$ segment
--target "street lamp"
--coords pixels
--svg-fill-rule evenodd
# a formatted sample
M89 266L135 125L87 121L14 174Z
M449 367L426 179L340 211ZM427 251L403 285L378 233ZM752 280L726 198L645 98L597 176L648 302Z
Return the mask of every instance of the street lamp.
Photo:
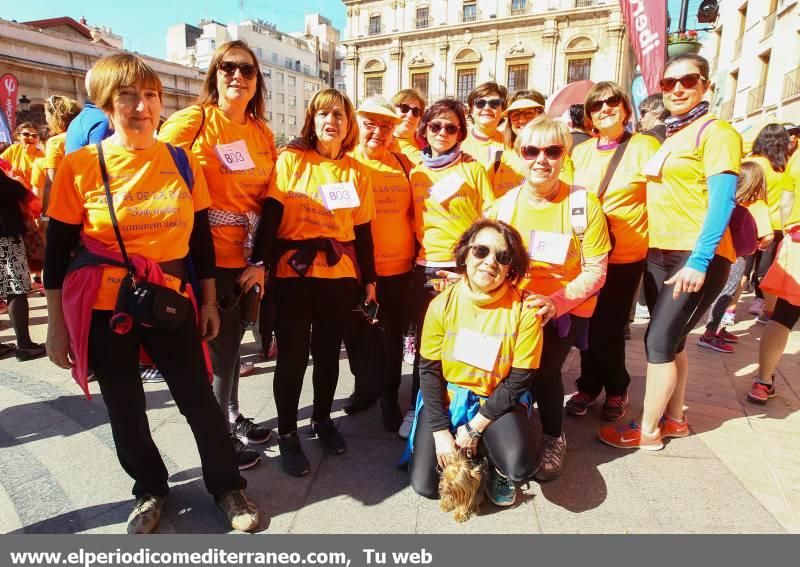
M20 99L19 98L20 110L23 112L29 112L31 100L27 98L27 97L24 93Z

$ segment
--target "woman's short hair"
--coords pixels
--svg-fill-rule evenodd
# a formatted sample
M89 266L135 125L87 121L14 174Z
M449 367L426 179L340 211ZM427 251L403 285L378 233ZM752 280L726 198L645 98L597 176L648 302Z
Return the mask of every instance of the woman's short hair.
M106 112L110 112L113 108L113 99L120 88L127 86L133 86L141 83L146 88L152 88L158 92L159 99L163 99L163 88L160 79L153 69L137 56L129 53L119 53L114 55L101 58L92 66L90 81L90 90L93 101L99 108Z
M22 130L28 129L32 129L38 132L39 131L36 125L33 122L27 121L16 126L14 133L14 137L18 137Z
M196 103L202 106L219 104L219 94L217 86L217 78L218 68L224 57L233 49L239 49L248 53L256 70L256 89L253 97L248 103L246 110L247 114L257 119L264 119L266 108L265 96L267 91L265 81L261 72L257 57L247 43L241 40L234 40L220 45L215 51L210 62L201 90Z
M53 95L45 101L45 117L52 134L64 133L72 120L77 116L81 109L80 104L75 100L65 97L57 95Z
M463 104L454 98L448 97L437 101L427 107L419 123L416 135L420 139L426 142L422 145L427 145L426 131L429 123L439 116L448 112L453 112L456 116L459 124L458 141L460 144L467 136L467 122Z
M521 146L530 144L533 139L536 138L547 140L540 145L545 145L556 144L564 146L567 150L572 147L573 137L567 125L563 121L551 119L545 114L534 119L524 127L515 141L514 146L515 150L519 153Z
M768 159L774 171L779 172L784 172L789 158L790 136L781 124L771 123L762 128L753 143L752 150L752 154L762 156Z
M507 88L493 81L489 81L479 85L472 90L468 96L467 102L471 113L476 99L496 94L502 99L502 109L504 110L507 105L507 97L508 95Z
M664 74L670 66L676 63L684 61L689 61L696 65L701 75L708 81L710 78L709 74L710 72L710 68L708 60L701 56L693 53L682 53L669 58L666 62L664 68Z
M329 108L337 103L341 104L345 112L348 122L346 135L343 140L341 150L342 154L352 151L358 143L358 126L356 120L355 111L352 103L345 93L335 89L327 88L316 92L309 102L303 126L301 132L301 137L310 147L315 147L317 139L316 133L315 116L319 110Z
M418 104L420 108L424 110L426 106L426 101L418 90L414 89L404 89L397 92L392 98L393 105L406 104L410 102L414 102Z
M599 100L603 100L611 96L617 96L621 99L626 115L623 125L625 124L634 116L632 106L628 97L624 90L616 83L610 81L602 81L595 84L586 95L584 106L584 111L585 121L594 127L590 109L593 103Z
M456 272L465 273L466 269L466 259L475 237L483 229L490 228L501 234L512 257L507 279L513 283L517 282L527 271L529 264L528 252L518 231L510 225L502 221L483 218L478 220L460 236L454 247L454 256L456 264Z

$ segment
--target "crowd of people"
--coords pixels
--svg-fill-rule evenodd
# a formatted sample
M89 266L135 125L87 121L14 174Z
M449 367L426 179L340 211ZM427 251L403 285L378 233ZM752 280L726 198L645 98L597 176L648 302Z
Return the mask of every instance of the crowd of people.
M563 415L584 416L603 394L601 416L612 423L625 417L629 403L625 348L628 324L641 294L648 311L644 413L623 426L601 427L598 439L617 448L659 450L666 438L690 435L683 407L689 374L686 346L688 334L709 313L699 346L730 353L738 337L730 332L740 294L753 282L762 334L759 367L748 400L762 404L775 394L774 371L800 313L800 127L776 124L764 127L747 155L737 130L708 110L708 61L690 54L673 57L665 66L660 93L642 102L639 122L626 92L614 82L598 82L565 119L545 115L546 97L534 90L511 93L493 81L477 86L464 104L450 97L429 103L414 89L365 99L356 107L340 90L320 89L308 103L300 137L278 149L266 117L266 86L255 54L242 40L217 47L196 103L161 120L163 87L156 73L132 53L104 57L88 73L86 104L54 95L45 104L51 136L42 152L37 125L21 123L0 179L0 287L18 342L1 349L23 361L46 354L29 336L27 294L45 288L48 313L46 353L55 365L68 370L89 397L89 380L96 380L108 413L118 459L134 482L130 534L156 531L168 488L168 472L150 434L140 365L156 368L193 431L206 487L235 530L254 531L260 522L240 471L257 465L273 432L243 414L238 396L244 331L256 322L264 355L278 347L273 383L281 464L288 475L303 476L312 470L297 429L299 404L310 353L313 391L312 431L328 455L341 455L348 445L331 417L342 343L357 357L373 355L355 348L372 326L382 329L381 375L359 376L343 410L352 415L379 401L384 427L408 440L404 455L413 489L464 521L475 512L484 492L497 507L515 504L518 482L556 480L568 462ZM566 404L562 368L573 346L580 349L580 377ZM404 350L413 352L411 398L399 400ZM380 385L377 397L358 390L366 378ZM541 426L541 439L529 420L535 407ZM36 235L45 252L36 266Z

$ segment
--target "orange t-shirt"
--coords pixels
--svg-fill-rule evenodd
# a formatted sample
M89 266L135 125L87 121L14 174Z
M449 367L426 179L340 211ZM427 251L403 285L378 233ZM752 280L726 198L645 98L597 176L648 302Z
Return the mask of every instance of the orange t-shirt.
M413 265L415 242L412 199L410 183L406 172L410 172L412 166L404 154L385 152L382 160L374 160L367 157L359 145L351 155L369 170L372 181L375 209L375 217L371 223L376 271L379 276L392 276L402 274L411 270Z
M474 128L470 128L466 138L461 144L461 150L468 154L482 165L488 171L494 167L496 152L504 149L505 142L503 134L498 130L493 137L488 138L484 138L475 132Z
M282 220L277 235L278 239L295 240L306 240L316 238L328 238L343 242L355 241L354 227L371 221L375 215L371 175L368 170L348 154L339 160L328 159L313 150L301 151L288 148L279 153L276 170L270 181L268 196L284 205ZM319 252L305 276L320 278L355 278L357 273L352 260L344 254L334 266L328 266L324 252ZM275 273L279 278L300 277L288 263L289 257L295 253L291 249L280 257ZM337 200L345 199L346 204L354 204L357 196L358 205L341 208L329 207Z
M31 189L31 178L34 162L37 158L44 157L44 153L37 147L34 153L29 153L24 145L15 143L8 147L0 156L0 157L11 163L12 171L22 177L27 188Z
M57 169L61 161L65 155L65 146L66 132L52 136L47 140L45 148L45 160L44 165L45 169Z
M162 126L159 133L159 140L190 150L198 158L207 182L212 202L210 209L241 214L251 212L260 215L274 169L277 155L273 133L265 123L249 119L245 125L232 122L216 105L206 107L192 106L174 113ZM244 245L248 234L248 227L244 225L232 226L211 224L215 249L216 265L225 268L240 268L246 265ZM228 156L240 157L250 159L254 167L244 169L235 164L231 165L225 160L226 150ZM203 124L203 111L206 119Z
M185 258L189 252L189 240L193 227L194 213L209 207L211 203L206 182L199 164L192 154L187 154L194 177L194 188L189 191L166 145L160 142L145 150L128 150L104 141L103 147L115 212L128 255L142 255L160 263ZM95 144L90 145L65 156L56 173L48 213L50 217L65 223L82 226L83 233L101 242L110 250L119 251L109 212ZM102 284L92 308L99 310L114 310L120 283L126 272L123 267L105 267L103 273ZM180 287L180 280L165 273L166 285L177 291Z

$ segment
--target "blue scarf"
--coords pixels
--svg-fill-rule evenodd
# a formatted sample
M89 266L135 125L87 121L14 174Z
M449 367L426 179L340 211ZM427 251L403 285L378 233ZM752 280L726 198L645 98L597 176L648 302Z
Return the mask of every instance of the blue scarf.
M437 157L433 157L431 147L427 145L422 151L422 161L425 166L434 169L440 169L448 166L457 160L461 156L460 143L454 146L450 151Z
M691 110L683 115L673 116L666 118L664 122L665 122L667 134L668 137L676 133L702 116L708 113L710 105L708 101L703 101Z

